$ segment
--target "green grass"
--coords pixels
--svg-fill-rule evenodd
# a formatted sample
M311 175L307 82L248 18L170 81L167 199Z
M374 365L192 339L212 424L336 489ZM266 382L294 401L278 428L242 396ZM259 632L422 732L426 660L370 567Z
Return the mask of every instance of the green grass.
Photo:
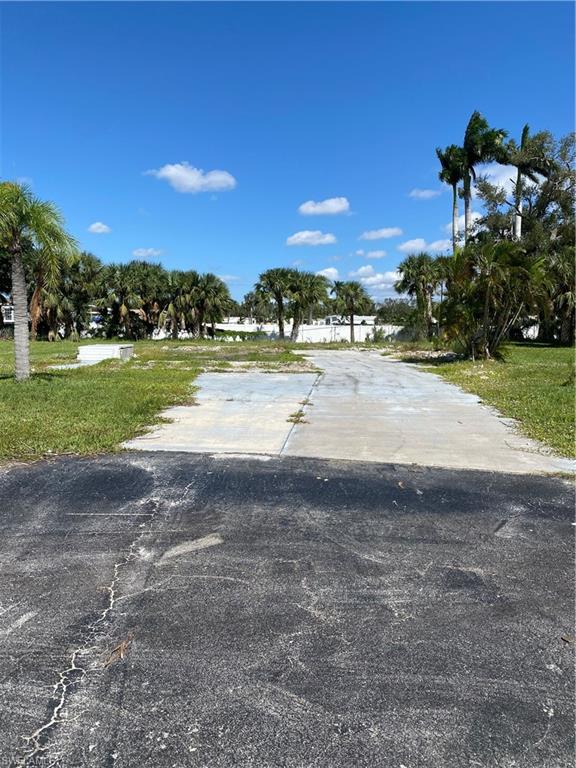
M518 420L523 433L548 445L564 456L575 457L575 402L574 379L574 349L520 344L506 346L502 361L476 362L469 361L439 362L429 369L465 390L476 394L487 404L494 406L504 415Z
M290 350L271 343L251 342L230 344L198 341L135 342L135 356L130 362L108 361L93 366L61 371L53 370L48 366L75 361L78 344L73 342L39 342L31 344L32 379L18 384L13 379L13 343L0 341L0 460L24 460L58 454L91 454L118 450L120 443L144 431L147 426L158 423L160 411L172 405L192 402L195 378L207 364L226 365L230 360L257 362L270 365L300 360Z

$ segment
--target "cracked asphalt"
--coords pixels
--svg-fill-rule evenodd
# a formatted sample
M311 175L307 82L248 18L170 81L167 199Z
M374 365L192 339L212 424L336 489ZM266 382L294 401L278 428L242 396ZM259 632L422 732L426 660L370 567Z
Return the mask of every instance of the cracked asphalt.
M264 460L172 453L139 453L87 459L67 458L0 470L0 670L0 766L196 767L382 768L561 768L573 765L574 665L574 489L565 479L286 457Z

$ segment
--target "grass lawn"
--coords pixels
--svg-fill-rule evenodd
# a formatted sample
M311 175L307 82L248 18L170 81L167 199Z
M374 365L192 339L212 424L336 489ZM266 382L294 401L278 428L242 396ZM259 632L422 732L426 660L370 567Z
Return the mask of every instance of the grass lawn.
M574 349L518 344L505 347L503 361L476 362L460 361L434 364L429 369L465 390L479 395L485 403L496 407L504 415L518 420L524 433L550 446L561 455L575 457L575 396L573 375L574 369Z
M4 340L0 346L0 460L18 459L23 460L56 454L89 454L117 450L121 442L145 431L146 427L159 421L158 413L171 405L189 403L194 395L193 379L206 367L226 368L243 361L259 364L266 370L293 363L298 364L301 359L287 348L269 342L222 343L194 341L135 342L135 358L128 362L108 361L92 366L69 370L53 370L48 366L75 361L77 342L37 342L30 345L33 375L29 381L17 384L13 379L13 344Z

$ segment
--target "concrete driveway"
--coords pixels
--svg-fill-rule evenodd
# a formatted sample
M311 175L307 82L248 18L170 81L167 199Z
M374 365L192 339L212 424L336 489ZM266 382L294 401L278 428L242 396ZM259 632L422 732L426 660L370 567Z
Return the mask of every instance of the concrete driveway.
M466 393L440 378L413 365L399 362L373 352L327 350L310 352L309 357L323 373L316 378L313 374L211 373L202 375L198 381L200 387L196 406L171 408L163 414L172 421L127 444L131 449L280 455L353 460L525 473L574 471L574 462L553 456L549 449L518 434L512 423L480 402L477 396ZM294 421L291 415L303 410L303 417Z
M96 459L63 459L0 470L0 735L0 765L121 767L384 768L566 768L573 765L573 490L560 479L281 457L264 461L174 453L136 453Z

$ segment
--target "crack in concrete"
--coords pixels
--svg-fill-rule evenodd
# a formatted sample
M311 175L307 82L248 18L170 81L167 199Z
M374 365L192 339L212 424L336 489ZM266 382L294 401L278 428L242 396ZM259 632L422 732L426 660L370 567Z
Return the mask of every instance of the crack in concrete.
M324 373L320 371L317 374L305 398L306 404L301 406L302 413L305 413L305 409L311 404L311 397L314 390L318 385ZM279 451L278 455L282 456L287 447L289 441L298 423L297 421L293 421L291 426Z

